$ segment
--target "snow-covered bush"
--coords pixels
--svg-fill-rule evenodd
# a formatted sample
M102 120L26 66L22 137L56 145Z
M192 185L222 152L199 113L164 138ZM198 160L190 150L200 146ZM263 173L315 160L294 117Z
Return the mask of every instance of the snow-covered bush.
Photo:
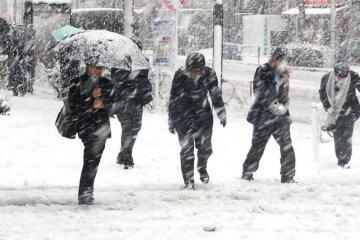
M5 96L0 95L0 115L9 115L10 110L11 110L10 106L9 99Z
M7 70L7 56L5 55L0 55L0 89L2 88L4 89L6 84Z
M289 64L293 66L306 67L326 67L326 66L328 62L326 53L331 52L329 48L328 47L309 44L289 44L288 46L287 44L288 54L288 58Z

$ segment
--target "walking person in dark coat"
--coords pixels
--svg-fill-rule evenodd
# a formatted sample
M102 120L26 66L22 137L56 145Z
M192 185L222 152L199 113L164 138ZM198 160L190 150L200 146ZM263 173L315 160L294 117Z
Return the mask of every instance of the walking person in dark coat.
M86 66L86 73L80 77L71 80L70 87L67 99L70 111L78 123L77 128L77 132L84 145L84 149L83 166L80 179L78 198L80 204L92 205L94 200L93 196L94 182L102 154L107 140L111 135L109 116L109 110L113 101L114 91L112 81L102 76L105 67L98 66L97 61L89 60Z
M147 69L143 69L132 71L130 65L128 70L112 68L111 70L111 77L115 85L116 113L117 117L121 124L122 129L121 142L121 148L117 158L117 163L124 166L125 169L134 168L134 163L132 153L135 142L142 125L143 107L153 100L151 93L152 93L152 86L148 76L150 71ZM142 42L137 38L131 38L131 39L142 51ZM128 59L130 64L132 60Z
M218 86L218 80L215 71L209 67L205 67L205 59L203 55L198 53L191 53L186 60L186 69L181 68L175 73L170 94L169 107L169 131L174 134L176 131L181 148L180 156L182 173L185 187L189 189L194 189L194 143L197 150L197 154L198 158L197 169L200 175L200 180L205 184L209 182L209 175L207 171L207 165L208 159L212 153L211 139L212 135L213 119L212 110L207 96L210 95L213 105L222 125L225 127L226 123L226 112L220 88Z
M260 160L262 156L269 139L272 135L280 147L281 159L280 157L281 167L281 183L291 183L295 182L293 178L295 174L295 156L290 135L290 127L291 121L288 109L289 101L288 95L289 85L289 70L287 69L285 60L286 56L286 51L278 47L272 54L268 62L258 67L254 77L254 88L255 100L248 114L247 121L253 125L253 130L252 145L249 151L246 159L243 165L243 170L242 179L251 181L254 180L253 173L258 169Z
M348 164L351 158L352 152L352 138L354 126L354 122L360 117L360 106L359 101L356 95L356 89L360 92L360 76L355 72L350 70L349 66L344 63L337 63L332 71L323 76L319 92L321 101L325 110L327 113L325 125L326 130L334 132L333 133L335 145L335 150L338 161L338 166L345 168L349 168Z
M152 101L151 91L152 93L152 86L148 78L149 70L145 69L133 71L129 71L118 69L112 69L111 73L111 77L115 85L115 90L117 109L116 115L121 124L122 129L121 142L121 148L117 158L117 163L124 166L125 169L132 168L134 164L132 153L135 142L142 125L143 107L147 104Z

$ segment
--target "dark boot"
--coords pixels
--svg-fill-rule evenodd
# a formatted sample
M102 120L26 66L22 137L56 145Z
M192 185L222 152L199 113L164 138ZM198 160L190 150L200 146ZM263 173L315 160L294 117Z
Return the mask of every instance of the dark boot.
M200 178L201 182L203 182L205 184L209 183L209 175L206 169L206 168L199 170Z
M127 159L124 163L124 169L129 169L134 168L134 163L132 158Z
M89 189L80 192L78 198L78 205L94 205L93 189L91 188L87 188Z
M281 183L298 183L292 178L294 177L281 177Z
M124 159L121 152L120 152L117 157L117 159L116 163L120 165L124 165L125 163Z
M251 172L243 172L241 179L242 177L242 179L247 181L251 181L255 180L253 177L253 173Z
M195 190L194 183L195 182L188 182L184 184L186 185L185 186L184 189L187 190Z

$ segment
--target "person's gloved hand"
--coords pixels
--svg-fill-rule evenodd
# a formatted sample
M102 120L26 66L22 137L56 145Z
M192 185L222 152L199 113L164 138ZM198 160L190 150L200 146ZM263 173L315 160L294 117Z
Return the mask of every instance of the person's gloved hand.
M329 107L327 111L330 115L335 116L336 116L336 112L337 113L335 109L333 107L330 107L330 109Z
M272 104L271 103L269 110L270 108L270 111L274 114L279 116L280 115L284 115L287 111L287 109L283 104L276 102Z
M173 134L175 134L175 128L171 127L169 127L169 132Z
M224 127L225 127L227 122L226 117L220 120L220 124Z

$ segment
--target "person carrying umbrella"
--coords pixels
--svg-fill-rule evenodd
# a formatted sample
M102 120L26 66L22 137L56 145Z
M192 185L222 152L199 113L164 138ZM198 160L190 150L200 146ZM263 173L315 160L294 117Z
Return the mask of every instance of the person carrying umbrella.
M86 68L86 72L80 77L71 80L67 99L70 113L77 122L77 133L84 145L83 166L80 179L78 197L78 204L93 205L94 201L93 193L94 189L94 182L102 154L107 140L111 135L110 123L109 119L110 109L114 100L114 90L111 80L102 76L104 69L103 65L98 62L97 56L88 56L85 58Z
M360 92L360 76L355 72L350 70L350 67L345 63L336 63L332 71L323 76L319 92L321 102L327 114L324 129L333 132L333 134L335 145L335 150L338 161L338 166L345 168L350 168L349 163L352 153L352 138L354 126L354 122L360 117L360 106L359 101L356 95L356 89Z
M214 70L205 66L205 59L203 55L199 53L193 53L188 55L185 69L181 68L175 73L171 89L169 103L169 117L168 121L169 127L169 131L174 134L177 133L181 149L180 153L182 174L186 189L194 189L194 144L197 149L197 154L198 158L197 169L200 175L200 180L206 184L209 182L209 175L207 171L207 162L212 153L212 147L211 143L213 122L212 110L208 98L209 93L213 105L222 125L225 127L226 123L226 112L220 88L218 86L218 79Z

